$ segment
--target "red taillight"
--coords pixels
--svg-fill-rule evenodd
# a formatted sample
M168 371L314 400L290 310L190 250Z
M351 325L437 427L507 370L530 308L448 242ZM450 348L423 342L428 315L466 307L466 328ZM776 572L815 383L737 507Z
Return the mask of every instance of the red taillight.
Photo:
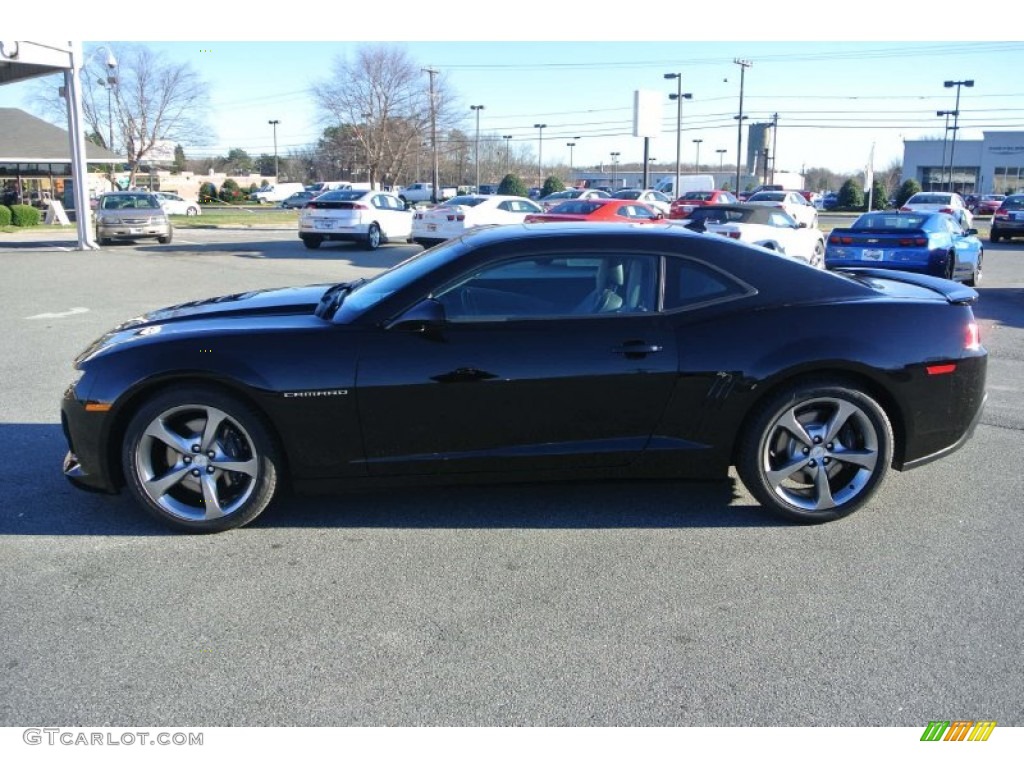
M970 351L977 351L981 348L980 332L979 325L975 322L969 322L966 328L965 337L965 350Z
M447 221L465 221L465 215L463 214L447 214Z
M956 364L944 364L940 365L926 366L926 372L930 375L938 375L951 373L956 370Z
M927 239L922 237L917 237L913 238L899 238L899 245L904 246L923 246L927 245Z
M355 203L353 204L352 204L351 208L355 210L368 210L368 206L359 203Z
M830 235L829 239L829 243L835 245L843 244L844 245L849 245L853 243L853 238L849 236Z
M908 207L904 206L899 209L902 212L912 212L912 209Z
M731 231L723 234L732 239L737 239L737 240L741 238L741 233L737 231Z
M939 210L939 212L948 214L952 214L954 213L954 209L950 208L946 207L948 208L943 208Z
M1007 209L1003 208L999 208L994 214L994 218L1009 220L1009 213Z

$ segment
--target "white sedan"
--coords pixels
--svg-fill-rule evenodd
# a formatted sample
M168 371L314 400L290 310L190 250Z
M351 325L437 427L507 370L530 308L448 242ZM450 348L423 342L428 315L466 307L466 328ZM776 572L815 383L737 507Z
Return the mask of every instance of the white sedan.
M661 212L667 217L671 209L671 199L663 193L656 190L623 189L613 193L612 197L618 199L634 200L645 204Z
M753 195L746 200L747 204L768 206L780 208L797 222L811 228L817 227L818 219L817 209L800 192L786 191L763 191Z
M543 213L543 208L535 202L524 197L495 195L462 195L453 198L434 208L417 210L412 223L412 241L427 246L460 236L471 229L482 226L522 223L527 214Z
M412 231L412 213L396 195L369 190L351 190L335 189L322 194L308 202L299 212L299 237L307 248L316 249L325 241L352 241L360 243L372 251L388 241L408 241Z
M948 192L920 192L913 195L899 209L904 212L940 212L952 215L963 224L965 229L973 226L973 216L962 198L959 194Z
M158 199L161 206L167 214L174 215L194 216L201 215L202 211L198 202L193 200L188 200L176 194L167 192L153 192L152 194Z
M715 234L759 246L805 262L814 267L824 269L825 236L819 229L800 225L782 209L745 204L705 206L694 210L689 219L678 222L691 230Z

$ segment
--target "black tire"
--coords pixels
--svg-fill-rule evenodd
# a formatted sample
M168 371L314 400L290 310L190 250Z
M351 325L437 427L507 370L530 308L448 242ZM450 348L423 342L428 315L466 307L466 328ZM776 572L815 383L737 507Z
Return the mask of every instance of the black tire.
M823 523L847 516L866 504L884 479L892 460L894 439L891 424L885 412L873 398L843 381L824 379L797 383L774 395L756 409L741 437L736 466L744 485L763 506L790 520L802 523Z
M158 243L163 244L168 244L172 242L173 235L173 231L170 231L167 236L159 237L157 239Z
M306 249L318 249L323 241L321 236L312 236L304 235L300 237Z
M993 226L990 231L989 239L991 243L996 244L1000 242L1001 236Z
M948 280L954 280L955 270L955 263L956 259L955 254L951 252L947 255L947 259L945 264L943 277Z
M821 269L825 269L825 245L823 240L818 240L815 245L811 262L811 265Z
M143 404L129 422L122 447L122 466L129 491L149 514L180 531L195 533L213 533L245 525L264 511L275 495L280 464L275 443L261 416L239 400L218 390L195 386L160 392Z
M972 273L972 276L966 281L966 285L970 287L977 287L982 281L983 275L982 270L984 251L979 251L977 263Z
M191 206L186 209L186 216L194 216L198 215L198 211L196 207Z
M380 247L380 246L383 241L383 237L379 225L375 222L370 224L368 230L365 241L365 247L369 250L375 250Z

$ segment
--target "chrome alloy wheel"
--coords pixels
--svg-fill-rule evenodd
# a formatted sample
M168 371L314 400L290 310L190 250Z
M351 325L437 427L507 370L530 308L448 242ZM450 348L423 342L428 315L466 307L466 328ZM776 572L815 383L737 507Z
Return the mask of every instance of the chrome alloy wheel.
M819 397L798 404L783 411L769 427L760 450L761 470L770 491L783 503L807 512L827 512L857 499L884 467L879 435L873 421L861 407L845 399L834 397Z
M148 423L136 445L133 461L141 489L151 502L171 517L187 521L208 521L234 514L251 498L257 486L260 463L252 437L239 423L222 410L209 405L184 404L166 409Z

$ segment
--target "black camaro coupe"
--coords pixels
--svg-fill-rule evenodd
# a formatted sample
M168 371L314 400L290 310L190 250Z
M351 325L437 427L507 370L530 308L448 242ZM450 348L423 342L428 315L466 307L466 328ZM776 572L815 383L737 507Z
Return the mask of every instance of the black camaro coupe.
M867 503L891 467L902 471L948 454L968 440L983 409L987 358L970 305L978 298L973 289L935 277L867 268L825 272L760 248L670 225L586 224L508 226L484 229L434 247L367 281L251 292L174 306L128 321L94 342L74 363L80 374L63 398L62 422L69 446L63 472L79 487L116 493L124 485L154 516L187 532L214 532L247 524L267 507L286 480L297 489L326 490L370 483L485 481L639 477L724 478L732 465L759 503L795 521L820 522L841 518Z

